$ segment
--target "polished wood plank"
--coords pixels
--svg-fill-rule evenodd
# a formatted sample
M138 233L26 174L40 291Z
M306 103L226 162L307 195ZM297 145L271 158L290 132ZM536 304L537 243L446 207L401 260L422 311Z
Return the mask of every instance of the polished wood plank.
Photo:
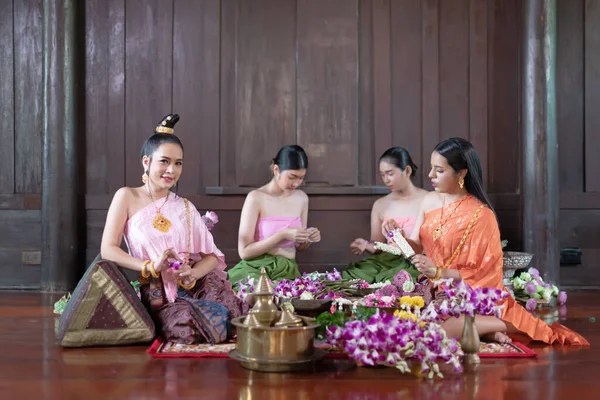
M600 325L592 320L600 314L600 292L577 292L569 294L568 308L541 311L545 315L554 314L562 323L584 335L591 342L592 348L559 347L529 343L538 354L537 359L484 359L476 370L459 375L447 374L444 380L437 379L431 382L404 375L391 368L357 368L349 360L327 360L317 364L314 370L291 374L259 373L246 370L231 359L153 359L145 353L146 346L76 349L63 349L56 344L54 331L55 319L52 313L52 304L59 296L28 292L0 292L0 345L4 354L0 361L0 387L13 398L74 399L165 399L186 398L283 400L288 399L447 399L462 398L493 399L516 398L523 399L594 398L600 386L597 376L600 370L597 360L600 354Z

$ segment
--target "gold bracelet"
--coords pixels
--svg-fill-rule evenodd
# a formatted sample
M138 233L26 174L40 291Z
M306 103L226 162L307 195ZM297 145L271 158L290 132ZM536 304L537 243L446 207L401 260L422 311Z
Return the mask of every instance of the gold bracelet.
M152 260L149 264L149 266L150 272L153 278L159 278L160 275L161 274L156 272L154 266L155 264Z
M147 268L146 270L148 264L152 262L149 260L145 260L147 261L144 261L141 271L141 274L142 278L148 279L150 277L150 273L148 273Z
M188 290L189 290L195 287L196 283L196 281L193 281L192 283L185 285L182 281L178 279L178 283L183 289Z
M441 276L442 268L440 267L436 267L436 273L433 279L435 281L439 280Z

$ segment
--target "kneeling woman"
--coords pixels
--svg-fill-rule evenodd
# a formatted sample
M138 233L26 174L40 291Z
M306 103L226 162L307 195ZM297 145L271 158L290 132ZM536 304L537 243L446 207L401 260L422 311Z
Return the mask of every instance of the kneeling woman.
M426 255L416 254L412 259L416 267L431 280L446 279L463 280L472 287L485 287L506 290L502 283L503 275L503 255L498 224L495 213L483 188L482 170L479 158L471 143L461 138L452 138L438 144L431 156L431 171L429 176L436 190L425 197L410 242L417 253L424 249ZM549 326L528 312L511 297L503 301L501 318L477 315L475 321L478 332L492 340L503 342L511 340L505 333L524 333L532 339L551 344L555 343L588 346L589 342L580 335L558 323ZM449 336L460 337L464 324L464 318L448 318L443 325Z
M407 236L411 236L420 207L421 201L428 192L415 186L411 179L417 171L417 167L413 162L407 150L401 147L394 147L389 149L380 157L379 166L381 177L386 186L391 190L389 194L375 201L371 214L371 232L370 241L362 238L355 239L350 246L352 253L358 255L366 251L372 255L357 262L350 263L341 275L346 279L362 279L370 283L376 283L388 280L393 281L394 276L401 270L409 272L415 281L420 273L411 262L402 256L398 256L387 253L382 253L375 249L373 241L386 242L384 233L394 227L401 228Z
M296 251L305 250L311 243L320 242L320 231L316 228L307 229L308 197L303 191L297 189L302 183L307 171L308 161L305 151L299 145L291 145L281 148L271 163L273 177L269 183L249 193L242 208L238 239L238 252L242 261L228 271L228 278L236 287L238 282L246 278L257 277L260 273L260 269L264 266L270 279L274 281L285 279L292 279L300 275L295 259Z
M204 342L217 343L225 341L228 337L230 319L244 314L248 307L236 297L230 283L226 280L224 256L216 246L211 235L193 204L171 191L180 178L183 167L183 146L172 130L179 118L176 114L167 116L156 129L155 133L144 143L141 154L144 173L142 177L143 185L139 187L124 187L117 191L109 208L101 245L101 257L122 267L141 272L143 282L141 288L142 300L149 309L161 333L167 340L184 343ZM130 254L119 248L124 237Z

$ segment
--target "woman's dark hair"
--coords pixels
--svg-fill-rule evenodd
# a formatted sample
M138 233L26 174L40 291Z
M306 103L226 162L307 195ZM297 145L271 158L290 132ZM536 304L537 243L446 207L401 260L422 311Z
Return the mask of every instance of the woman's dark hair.
M279 150L275 158L272 160L271 165L277 165L280 171L291 170L308 169L308 158L303 148L298 145L286 145Z
M176 144L181 147L183 152L183 146L179 138L174 135L174 127L179 120L179 114L169 114L163 118L159 124L155 129L155 133L146 140L142 147L141 154L142 160L145 155L149 157L151 161L153 153L163 144L168 143Z
M471 143L465 139L461 138L451 138L441 142L435 147L434 151L446 158L448 163L456 173L466 168L467 173L464 179L465 187L469 193L485 204L495 213L490 201L483 187L482 169L480 159L475 149Z
M411 177L415 175L418 168L414 163L409 153L405 148L401 147L392 147L385 151L381 157L380 156L379 162L384 161L394 165L403 171L405 170L407 166L411 166Z

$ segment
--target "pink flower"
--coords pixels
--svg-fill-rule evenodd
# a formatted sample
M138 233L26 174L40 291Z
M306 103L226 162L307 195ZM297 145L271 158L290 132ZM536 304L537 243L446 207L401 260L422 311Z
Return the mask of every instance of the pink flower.
M207 211L204 216L201 217L207 227L208 230L211 230L214 226L216 224L220 221L216 213L212 211Z
M558 299L559 304L562 305L566 303L567 299L567 293L565 291L561 291L559 294Z
M534 283L532 282L528 282L525 286L525 290L527 294L531 296L532 295L536 293L536 288Z
M539 271L538 269L534 268L530 268L528 271L532 277L536 278L540 276Z
M533 311L536 309L537 303L535 299L533 297L526 302L526 309L529 311Z

